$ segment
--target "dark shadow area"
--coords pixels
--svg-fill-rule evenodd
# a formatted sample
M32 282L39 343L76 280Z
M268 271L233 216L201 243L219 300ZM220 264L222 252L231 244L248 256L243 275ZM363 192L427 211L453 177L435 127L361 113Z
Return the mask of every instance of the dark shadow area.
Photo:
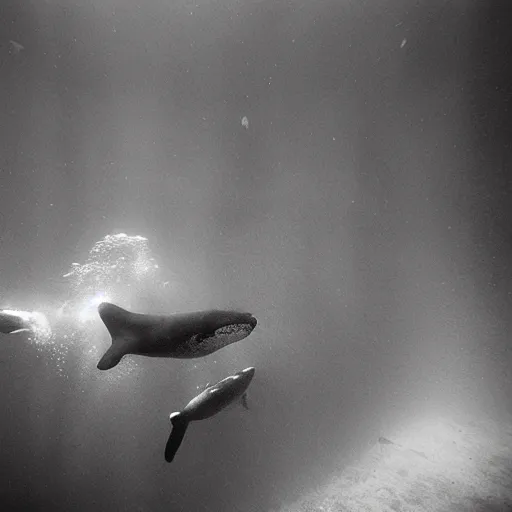
M512 19L512 11L509 6L497 1L478 6L473 27L473 37L471 43L472 73L468 84L469 118L471 129L471 153L475 162L467 178L471 181L470 200L474 247L472 268L475 279L482 293L480 305L482 313L491 327L483 333L482 350L485 349L489 375L495 401L506 410L510 411L508 395L512 386L510 339L505 333L510 332L510 309L512 305L512 231L512 176L510 170L512 163L512 64L507 55L512 44L512 35L509 29Z
M470 101L470 121L472 129L472 149L475 159L476 166L472 177L474 210L475 236L482 254L488 253L486 263L491 266L498 265L502 269L491 271L497 275L502 274L504 260L508 259L512 250L512 237L510 233L512 222L512 209L510 200L512 196L512 179L509 171L512 160L512 62L506 56L512 44L512 35L509 29L512 18L512 11L509 6L500 2L493 1L478 7L478 15L475 19L471 51L473 65L468 94ZM506 265L507 278L510 278L510 266ZM490 261L493 256L499 258L499 263ZM495 280L498 287L500 278Z

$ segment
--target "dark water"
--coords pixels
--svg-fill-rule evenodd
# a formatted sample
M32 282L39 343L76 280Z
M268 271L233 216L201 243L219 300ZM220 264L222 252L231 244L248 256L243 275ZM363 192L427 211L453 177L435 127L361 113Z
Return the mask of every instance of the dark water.
M341 468L383 435L382 428L428 413L499 417L510 410L511 374L510 309L512 302L510 175L511 148L510 15L495 2L331 2L231 1L180 2L116 0L85 2L3 0L0 22L0 308L43 311L53 328L51 340L1 335L1 501L4 510L257 511L280 507ZM251 311L260 321L252 336L205 359L194 361L129 359L107 374L96 370L97 359L109 344L108 335L94 315L84 321L74 300L86 298L91 286L62 277L75 261L84 266L96 241L117 232L144 237L160 273L139 278L133 269L108 270L116 246L99 255L93 276L108 280L118 304L149 313L226 307ZM163 461L169 413L184 406L206 382L218 380L249 365L257 370L249 391L250 411L235 409L192 426L172 466ZM71 299L70 315L59 320L57 309Z

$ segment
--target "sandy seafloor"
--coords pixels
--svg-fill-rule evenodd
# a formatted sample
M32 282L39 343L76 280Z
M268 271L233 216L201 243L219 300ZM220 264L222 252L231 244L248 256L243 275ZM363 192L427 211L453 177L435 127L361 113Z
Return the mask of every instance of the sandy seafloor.
M377 440L364 457L347 467L327 484L319 487L294 503L282 507L278 512L419 512L423 511L440 512L503 512L512 511L512 420L504 423L488 419L470 420L451 420L439 417L415 421L405 427Z

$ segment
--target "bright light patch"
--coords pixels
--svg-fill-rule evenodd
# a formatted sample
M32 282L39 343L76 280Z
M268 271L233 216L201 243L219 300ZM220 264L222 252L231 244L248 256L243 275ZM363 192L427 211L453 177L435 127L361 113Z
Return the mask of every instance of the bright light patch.
M52 334L52 330L51 329L50 324L47 318L43 313L37 312L31 312L31 320L32 326L37 336L44 338L50 338Z
M103 302L116 302L121 301L128 306L132 298L137 296L142 292L150 296L152 292L164 289L158 266L152 255L146 238L120 233L106 236L95 243L89 252L84 263L72 262L67 272L63 272L68 284L68 295L62 298L62 305L48 315L53 327L43 313L11 309L2 312L18 318L25 324L28 339L45 358L54 364L56 372L66 378L71 367L74 375L77 370L84 375L88 375L110 344L110 340L98 316L97 307ZM118 379L139 369L136 363L125 357L122 367L114 373L110 372L104 378Z
M71 287L80 295L97 295L99 286L104 290L115 290L124 295L127 288L138 281L157 278L158 265L151 256L147 238L139 236L129 236L123 233L108 235L94 244L85 263L73 263L70 270L62 277L69 278Z
M2 312L16 317L20 318L25 321L30 322L32 318L33 314L34 313L26 311L18 310L13 310L3 309Z
M132 236L125 233L119 233L106 236L95 243L89 252L84 263L73 262L64 277L68 280L69 292L64 303L57 312L56 319L59 323L59 353L65 355L72 351L73 355L80 354L80 367L86 372L95 367L98 361L110 343L97 312L98 305L104 302L121 302L128 307L133 296L139 296L141 289L144 293L164 288L159 279L159 268L151 253L147 238L140 236ZM125 371L129 373L137 369L137 365L126 358L121 369L115 373L118 377Z
M103 302L110 302L109 298L106 294L102 293L98 293L93 297L88 299L84 305L83 305L78 314L78 319L81 323L85 323L95 319L97 316L97 306Z
M35 311L11 310L5 308L2 312L19 318L26 322L28 327L39 340L44 340L50 337L52 333L50 325L46 316L42 313Z

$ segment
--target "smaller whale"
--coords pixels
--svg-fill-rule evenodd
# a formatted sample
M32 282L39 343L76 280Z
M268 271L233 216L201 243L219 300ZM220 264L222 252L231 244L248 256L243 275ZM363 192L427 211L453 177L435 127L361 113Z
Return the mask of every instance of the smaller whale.
M243 407L247 408L246 391L253 378L255 371L255 367L249 367L237 373L222 380L211 386L207 386L201 393L191 400L181 412L173 412L169 418L172 425L172 429L167 442L165 450L165 461L172 462L181 444L189 424L192 421L197 421L209 418L213 416L237 400L241 398Z
M210 354L228 345L246 338L253 331L258 321L249 313L213 310L164 316L142 314L130 312L111 303L103 302L98 307L99 315L112 337L112 344L97 364L98 369L107 370L116 366L124 355L131 354L152 357L187 358L199 358Z
M14 334L22 332L31 332L31 320L32 316L31 313L25 311L9 310L0 310L0 332L6 334Z

